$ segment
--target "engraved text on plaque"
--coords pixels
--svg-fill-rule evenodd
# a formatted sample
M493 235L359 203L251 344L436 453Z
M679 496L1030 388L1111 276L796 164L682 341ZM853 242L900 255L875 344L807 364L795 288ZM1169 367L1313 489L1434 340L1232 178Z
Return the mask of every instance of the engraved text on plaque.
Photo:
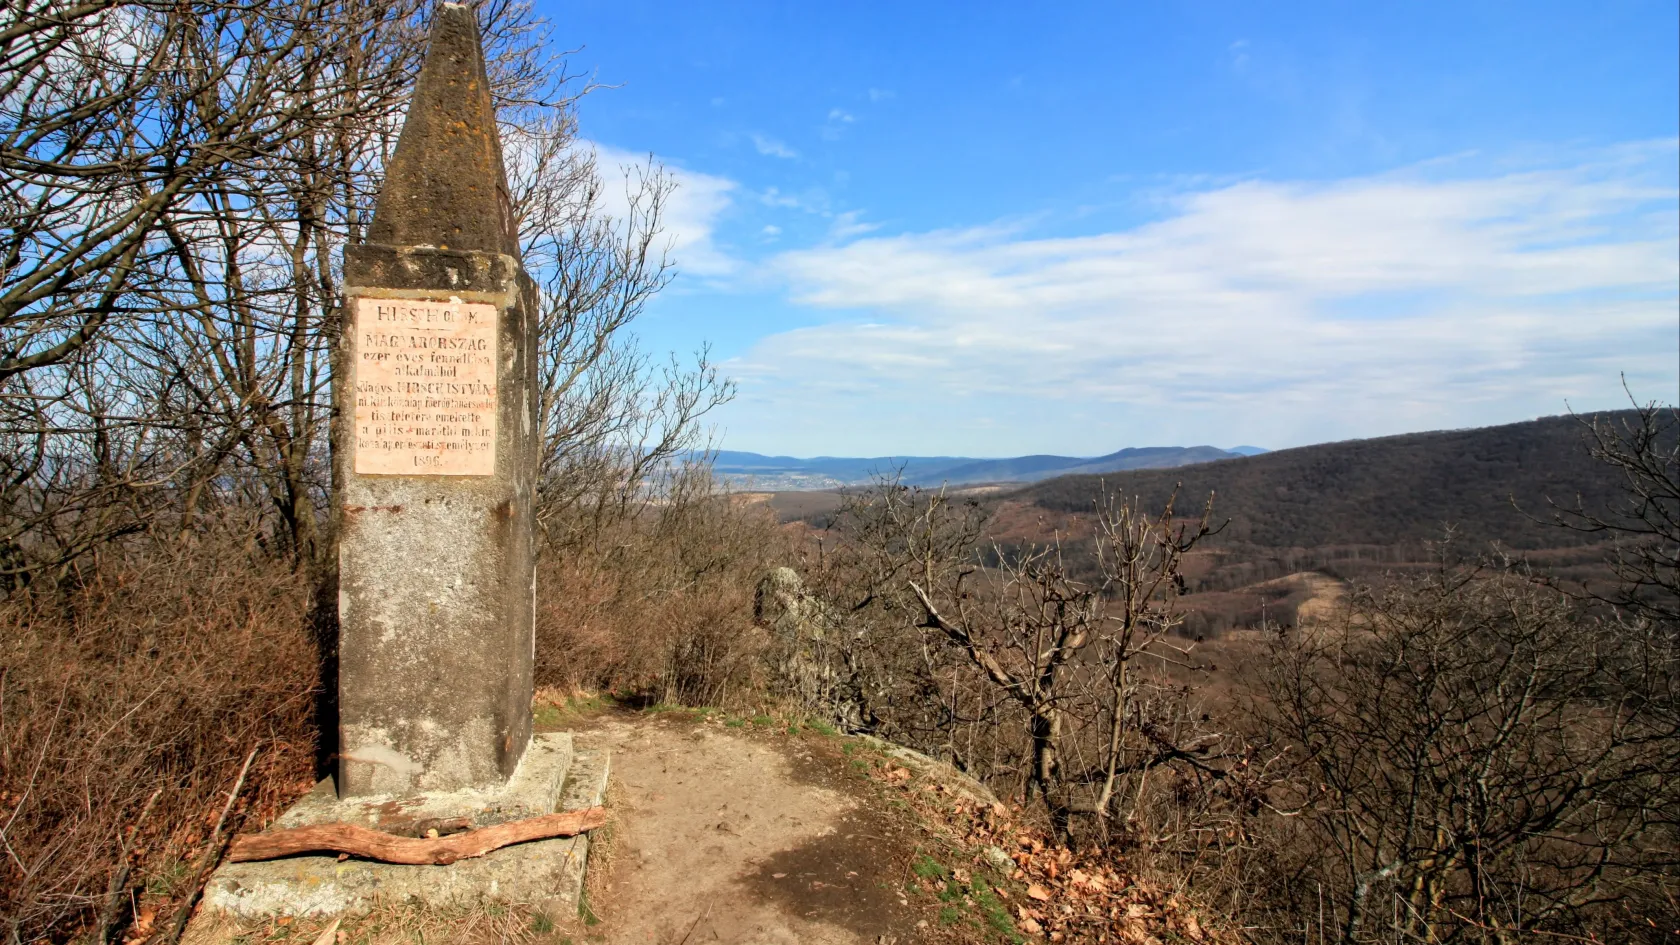
M497 418L497 310L494 305L453 301L419 301L361 297L356 299L354 359L355 394L354 429L354 467L357 474L486 476L494 474Z

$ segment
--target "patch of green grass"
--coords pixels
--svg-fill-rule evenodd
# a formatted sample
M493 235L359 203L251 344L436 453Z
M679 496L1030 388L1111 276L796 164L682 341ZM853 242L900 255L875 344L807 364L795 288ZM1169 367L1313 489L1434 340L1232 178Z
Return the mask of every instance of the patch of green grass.
M850 766L860 771L867 771L869 766L865 761L853 758L850 763Z
M531 915L530 924L531 931L538 934L548 934L554 931L555 926L553 921L547 914L540 912L536 912Z
M533 705L533 721L535 726L552 728L564 725L573 718L594 712L617 703L612 695L589 694L569 697L557 702L540 702Z
M825 736L834 737L839 735L838 729L828 723L818 720L807 720L807 727Z
M753 716L752 721L755 725L767 727L773 725L774 721L770 716L761 714Z
M146 881L146 890L149 895L173 897L183 890L190 878L191 866L185 859L175 859L168 862Z
M929 855L921 853L912 865L912 871L920 878L931 881L945 878L948 874L948 869Z
M594 913L589 900L588 890L586 889L580 894L578 909L580 918L584 921L586 926L594 926L600 923L599 917Z
M909 868L917 879L933 885L936 899L944 904L937 915L941 926L953 926L965 923L986 931L1012 945L1025 945L1026 940L1016 929L1007 907L996 893L994 883L977 876L965 882L957 878L968 874L952 870L927 853L919 853ZM909 887L912 892L917 889L916 881L911 881Z
M733 717L726 720L725 723L728 727L737 728L743 727L746 723L744 719Z
M976 879L971 888L971 895L974 902L986 924L996 933L1015 945L1019 945L1025 941L1016 928L1007 908L999 898L991 886L982 880Z
M855 752L857 747L856 743L848 741L842 745L842 749L843 753L849 756Z

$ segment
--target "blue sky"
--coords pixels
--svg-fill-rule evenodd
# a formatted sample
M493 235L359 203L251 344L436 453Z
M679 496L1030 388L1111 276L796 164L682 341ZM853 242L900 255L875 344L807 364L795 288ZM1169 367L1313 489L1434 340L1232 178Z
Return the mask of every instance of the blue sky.
M1498 423L1622 404L1620 374L1642 400L1680 397L1680 27L1675 3L1136 4L906 3L696 4L537 0L574 68L616 87L592 92L581 104L582 132L611 167L651 153L679 179L670 228L680 275L636 327L648 349L688 352L707 342L741 393L712 417L723 448L800 455L1104 453L1127 446L1249 443L1275 448L1354 437Z

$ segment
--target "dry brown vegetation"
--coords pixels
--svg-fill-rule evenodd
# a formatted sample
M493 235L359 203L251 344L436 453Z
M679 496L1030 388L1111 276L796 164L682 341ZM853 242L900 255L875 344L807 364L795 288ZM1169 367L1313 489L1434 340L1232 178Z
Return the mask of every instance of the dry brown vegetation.
M1260 908L1293 917L1322 906L1329 933L1349 942L1375 938L1512 940L1537 932L1601 939L1662 936L1674 916L1680 831L1674 681L1679 654L1671 628L1593 615L1516 565L1448 565L1427 576L1361 592L1326 626L1311 633L1279 633L1257 672L1253 739L1282 763L1267 800L1282 816L1269 818Z
M249 556L226 536L189 545L116 549L77 586L55 595L15 595L0 604L0 835L6 860L0 867L0 909L10 941L31 941L79 928L98 941L125 930L134 937L163 928L217 851L210 833L248 754L255 752L252 768L222 836L255 817L257 824L314 781L317 650L309 622L310 588L305 580L261 556Z
M431 4L420 0L247 0L29 2L8 6L0 39L0 573L0 923L9 941L170 940L231 829L257 824L310 782L330 749L335 550L330 492L330 355L341 319L340 252L362 237L423 50ZM540 412L545 435L538 500L548 572L561 590L587 600L590 581L606 581L612 620L675 623L653 663L578 669L578 678L643 680L642 665L686 666L704 633L738 634L751 594L715 577L713 506L705 480L669 474L674 458L701 444L700 418L732 391L704 359L651 363L624 331L671 274L661 234L670 185L656 164L637 169L616 217L589 149L576 147L576 99L589 89L567 75L529 4L494 0L474 5L486 40L527 268L541 289ZM668 671L673 694L717 694Z
M491 45L528 263L542 290L539 679L547 687L696 705L774 704L912 745L1028 802L1035 882L1074 863L1088 877L1147 876L1152 887L1226 912L1254 941L1396 942L1657 941L1680 934L1680 661L1680 419L1670 407L1628 410L1588 429L1545 424L1545 437L1587 434L1587 448L1550 467L1522 430L1484 450L1464 434L1438 435L1464 448L1453 461L1417 463L1417 437L1123 478L1112 501L1081 479L1034 486L1036 508L888 485L840 501L752 502L716 490L704 468L676 462L703 444L702 418L733 391L706 360L653 364L624 333L672 270L658 248L669 183L654 166L634 180L625 218L606 217L601 177L574 141L576 95L526 6L494 1L477 7ZM336 254L360 237L420 49L427 6L417 0L151 3L98 0L74 7L26 1L0 33L0 212L0 714L0 919L9 941L171 942L232 831L263 823L313 779L330 746L334 592L327 362L340 314ZM1420 553L1443 519L1533 553L1526 567L1431 561ZM807 591L773 620L764 608L766 571L796 563ZM1025 913L1044 929L1087 941L1115 939L1122 927ZM1182 514L1214 490L1234 526L1211 545L1218 517ZM1543 503L1557 469L1604 486ZM817 530L777 525L777 504L822 516ZM1346 604L1327 608L1307 571L1342 582ZM1296 619L1309 599L1321 608L1311 627Z
M1237 579L1202 545L1210 520L1179 524L1171 495L1161 507L1099 499L1092 512L1059 517L1049 545L995 544L976 554L990 509L975 501L889 484L850 496L829 521L814 578L828 607L815 610L811 659L822 662L834 718L943 757L1007 795L1034 800L1054 840L1071 850L1094 847L1228 911L1260 942L1315 936L1347 942L1523 941L1561 936L1591 941L1662 940L1680 928L1680 794L1680 648L1672 613L1680 590L1680 415L1652 405L1582 426L1581 450L1625 489L1561 509L1558 523L1597 543L1564 556L1599 555L1586 583L1503 558L1458 560L1454 541L1432 545L1433 563L1409 548L1353 549L1352 593L1324 574L1289 575L1302 564L1283 555ZM1201 593L1258 598L1254 613L1235 617L1261 629L1205 646L1188 637L1184 604ZM1206 590L1223 567L1234 591ZM1294 618L1309 599L1317 611L1304 627Z
M631 699L698 706L736 706L761 702L772 687L766 656L773 640L753 619L756 587L767 571L788 559L793 543L764 506L714 491L704 467L689 467L661 490L662 498L567 547L554 548L540 561L536 678L538 686L573 692L615 692Z

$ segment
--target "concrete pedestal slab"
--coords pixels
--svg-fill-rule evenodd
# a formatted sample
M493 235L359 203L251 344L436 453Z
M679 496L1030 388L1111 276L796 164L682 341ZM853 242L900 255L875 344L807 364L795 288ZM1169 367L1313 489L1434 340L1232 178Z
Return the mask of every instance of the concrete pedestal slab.
M452 908L494 902L530 905L557 917L577 914L588 854L588 835L519 844L445 866L413 866L338 859L334 856L302 856L262 862L225 864L213 877L204 894L205 907L245 919L278 916L364 915L380 903L409 903ZM607 751L574 747L570 734L537 735L505 790L436 792L408 797L362 797L339 801L326 781L275 823L282 828L343 821L401 833L424 833L428 822L466 816L479 827L553 812L586 808L601 804L610 767Z

